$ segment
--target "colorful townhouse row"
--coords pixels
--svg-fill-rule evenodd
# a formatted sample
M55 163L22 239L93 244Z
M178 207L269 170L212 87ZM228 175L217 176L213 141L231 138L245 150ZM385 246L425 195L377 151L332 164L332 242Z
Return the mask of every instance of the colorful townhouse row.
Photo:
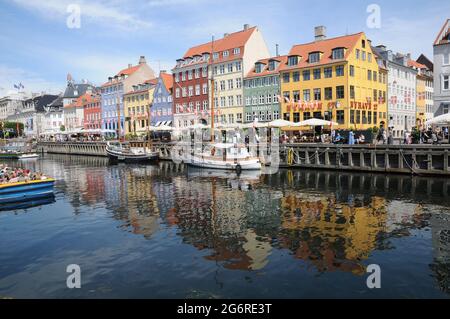
M293 46L287 54L271 56L259 28L246 25L241 30L190 48L177 61L171 73L162 70L158 76L147 63L145 57L141 56L137 65L131 65L108 78L107 82L97 88L87 83L76 84L69 75L67 91L45 107L43 131L58 131L58 126L64 125L66 131L95 130L120 133L121 136L146 134L147 127L165 125L182 128L201 123L208 125L213 123L233 124L270 121L280 119L298 122L312 118L326 119L337 123L337 129L363 130L382 126L392 128L394 137L400 138L415 126L422 126L437 113L449 112L450 101L446 102L450 84L450 75L446 66L450 64L450 19L441 30L435 43L435 61L439 62L438 74L433 74L434 64L423 55L414 61L409 54L395 53L382 45L374 46L363 32L331 38L327 38L325 26L315 27L313 41ZM16 117L9 106L0 100L0 116ZM439 95L439 106L434 101L435 95Z

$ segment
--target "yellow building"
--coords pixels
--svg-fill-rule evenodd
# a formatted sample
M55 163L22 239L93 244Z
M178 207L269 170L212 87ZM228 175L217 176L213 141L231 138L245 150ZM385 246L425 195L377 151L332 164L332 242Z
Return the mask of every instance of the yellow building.
M153 102L153 96L157 81L157 79L153 79L142 84L133 86L133 90L125 94L124 95L125 135L145 135L147 132L147 127L149 124L150 109Z
M422 128L426 121L426 84L427 78L424 76L419 74L417 75L416 94L416 119L417 127Z
M324 27L317 27L316 32L316 40L312 43L296 45L290 51L287 64L281 68L280 76L281 86L281 111L283 119L297 122L313 118L321 118L339 123L335 129L345 129L364 130L386 124L387 120L386 92L387 88L387 72L379 62L371 47L371 41L367 39L365 34L361 33L328 39L324 36Z

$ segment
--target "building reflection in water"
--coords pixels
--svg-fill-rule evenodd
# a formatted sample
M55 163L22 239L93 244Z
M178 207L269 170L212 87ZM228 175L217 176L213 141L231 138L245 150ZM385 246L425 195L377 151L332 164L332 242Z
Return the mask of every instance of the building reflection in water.
M204 253L204 258L227 269L260 270L267 266L275 249L286 251L299 261L299 266L305 266L319 272L341 271L361 275L365 273L365 261L376 251L395 249L392 239L410 236L414 231L430 228L434 247L434 260L430 266L442 290L450 293L450 224L449 205L450 183L447 179L404 176L392 176L304 170L291 171L283 170L277 175L263 175L245 172L241 176L219 171L198 170L162 161L159 166L127 165L109 166L107 161L90 158L61 156L30 164L60 179L56 187L68 196L77 213L84 206L103 205L113 218L121 222L122 228L149 239L163 227L172 227L183 240Z

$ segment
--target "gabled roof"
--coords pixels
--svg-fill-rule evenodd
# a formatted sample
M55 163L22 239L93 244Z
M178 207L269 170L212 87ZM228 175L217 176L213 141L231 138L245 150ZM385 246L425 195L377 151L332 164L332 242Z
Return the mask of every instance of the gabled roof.
M96 88L91 84L85 84L87 83L78 84L69 82L64 93L63 97L66 98L77 98L82 95L86 93L87 90L93 90Z
M423 54L422 53L416 61L426 66L431 71L435 70L434 69L434 65L433 62L429 59Z
M135 65L137 66L132 66L122 70L117 73L116 76L126 75L130 75L137 71L139 69L140 65Z
M317 41L305 44L302 44L293 46L288 56L301 56L301 59L298 65L290 67L285 65L283 69L299 68L317 66L332 63L337 61L332 59L332 50L336 48L346 48L347 50L343 60L347 60L353 49L363 34L361 31L360 33ZM317 63L311 64L308 62L309 54L314 52L322 52L323 54L319 62Z
M24 102L32 101L34 102L35 110L38 112L45 112L44 107L56 100L58 97L58 95L52 95L44 94L27 100Z
M161 72L160 75L160 77L164 85L170 93L173 87L173 78L172 74L164 73L166 72Z
M408 62L408 66L411 67L419 69L427 69L427 66L424 65L413 60L409 60Z
M253 27L246 30L242 30L234 33L232 33L223 38L214 41L214 52L221 52L226 50L230 50L236 48L243 48L255 30L257 30L257 27ZM191 48L184 54L184 58L191 57L195 55L201 55L204 53L209 53L211 54L213 46L212 40L211 41Z
M51 102L46 105L46 106L54 108L59 107L63 108L63 96L62 94L60 95L55 99Z
M262 72L258 73L255 72L255 66L253 66L251 70L249 72L246 77L249 78L255 77L264 76L275 74L278 74L281 68L286 64L288 57L289 56L283 55L285 56L280 56L274 57L267 59L263 59L259 60L254 64L261 63L264 65ZM273 70L269 72L269 62L273 60L278 61L279 63L277 67Z
M449 44L450 42L450 19L447 19L437 36L437 37L434 43L434 46L439 45L445 44Z
M91 103L94 99L93 95L89 93L85 93L74 101L74 102L70 104L65 106L65 108L69 108L82 107L86 103Z

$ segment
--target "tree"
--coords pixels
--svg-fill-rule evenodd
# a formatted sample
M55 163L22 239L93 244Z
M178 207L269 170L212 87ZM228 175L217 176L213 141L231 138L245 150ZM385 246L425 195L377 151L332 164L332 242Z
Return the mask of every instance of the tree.
M65 131L65 125L61 125L60 127L60 131L63 132Z

